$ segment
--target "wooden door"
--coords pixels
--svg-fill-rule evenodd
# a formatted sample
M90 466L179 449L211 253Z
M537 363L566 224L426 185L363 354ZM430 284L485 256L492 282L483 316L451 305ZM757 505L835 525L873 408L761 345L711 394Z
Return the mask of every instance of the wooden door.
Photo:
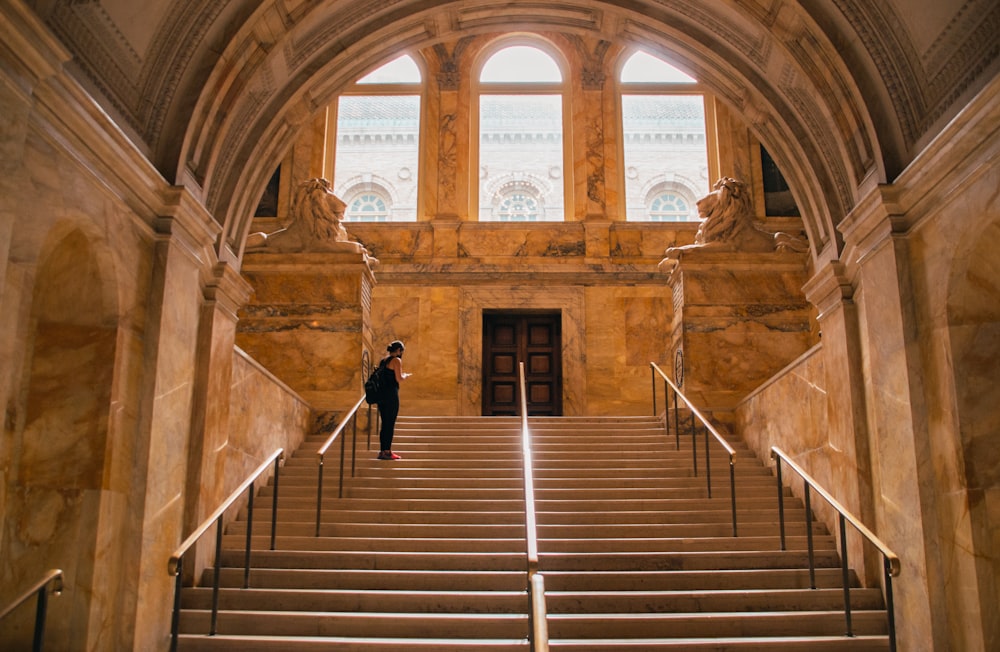
M520 402L518 386L518 364L524 361L529 416L553 416L562 414L561 392L561 315L557 312L487 312L483 313L483 415L520 415Z

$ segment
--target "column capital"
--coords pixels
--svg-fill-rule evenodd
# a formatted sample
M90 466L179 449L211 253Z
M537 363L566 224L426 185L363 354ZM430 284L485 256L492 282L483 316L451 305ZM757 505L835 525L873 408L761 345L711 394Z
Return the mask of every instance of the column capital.
M246 305L252 293L253 289L249 282L245 279L230 265L224 262L219 262L212 269L209 277L204 279L202 291L207 302L213 303L225 314L235 322L239 310Z
M879 185L864 197L837 227L844 236L845 246L841 260L849 268L861 263L870 253L888 243L893 235L903 233L909 228L909 222L905 215L905 210L900 201L900 189L893 185Z
M821 321L833 311L839 308L846 302L852 301L854 293L854 287L846 272L844 265L838 261L831 261L819 268L816 272L803 286L803 291L808 301L818 309L817 320Z

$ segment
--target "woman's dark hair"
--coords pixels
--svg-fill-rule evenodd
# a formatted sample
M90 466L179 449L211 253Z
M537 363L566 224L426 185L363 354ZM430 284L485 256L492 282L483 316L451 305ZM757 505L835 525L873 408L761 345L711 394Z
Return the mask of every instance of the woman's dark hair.
M406 350L402 342L403 341L395 340L388 345L387 350L390 354L391 352Z

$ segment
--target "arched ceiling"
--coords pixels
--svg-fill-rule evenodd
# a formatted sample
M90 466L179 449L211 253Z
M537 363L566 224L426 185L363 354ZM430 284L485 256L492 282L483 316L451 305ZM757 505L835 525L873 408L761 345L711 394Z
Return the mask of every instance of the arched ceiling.
M75 55L75 71L168 179L191 188L224 226L222 253L238 254L259 192L302 127L350 81L404 49L456 42L463 36L520 29L562 32L579 40L583 57L597 56L600 42L637 44L663 54L691 73L743 117L782 168L803 211L815 257L835 257L839 250L836 226L870 187L892 180L934 135L1000 67L1000 4L992 0L751 0L566 0L546 3L512 0L500 4L481 0L144 0L37 0L31 4Z

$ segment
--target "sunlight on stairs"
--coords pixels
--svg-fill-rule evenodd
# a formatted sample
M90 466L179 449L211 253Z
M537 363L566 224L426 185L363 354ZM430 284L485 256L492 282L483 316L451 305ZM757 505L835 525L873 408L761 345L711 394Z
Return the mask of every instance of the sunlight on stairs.
M325 483L320 537L315 537L317 436L289 458L281 472L276 549L270 552L271 486L262 489L255 504L251 588L243 589L244 514L223 537L223 572L217 635L208 637L212 589L193 586L182 591L180 650L530 650L524 543L524 508L518 419L502 417L401 417L394 443L403 460L381 461L360 446L356 474L338 500L336 482ZM732 537L728 476L713 482L713 499L706 498L704 478L692 476L690 440L679 449L664 437L661 420L634 418L532 418L541 572L545 574L550 648L580 650L887 650L886 618L879 589L852 590L854 638L845 637L841 575L833 536L814 522L818 588L810 590L805 549L805 514L799 502L786 498L787 551L779 551L776 486L772 474L744 447L737 458L738 537ZM712 462L721 477L729 462L721 456Z

